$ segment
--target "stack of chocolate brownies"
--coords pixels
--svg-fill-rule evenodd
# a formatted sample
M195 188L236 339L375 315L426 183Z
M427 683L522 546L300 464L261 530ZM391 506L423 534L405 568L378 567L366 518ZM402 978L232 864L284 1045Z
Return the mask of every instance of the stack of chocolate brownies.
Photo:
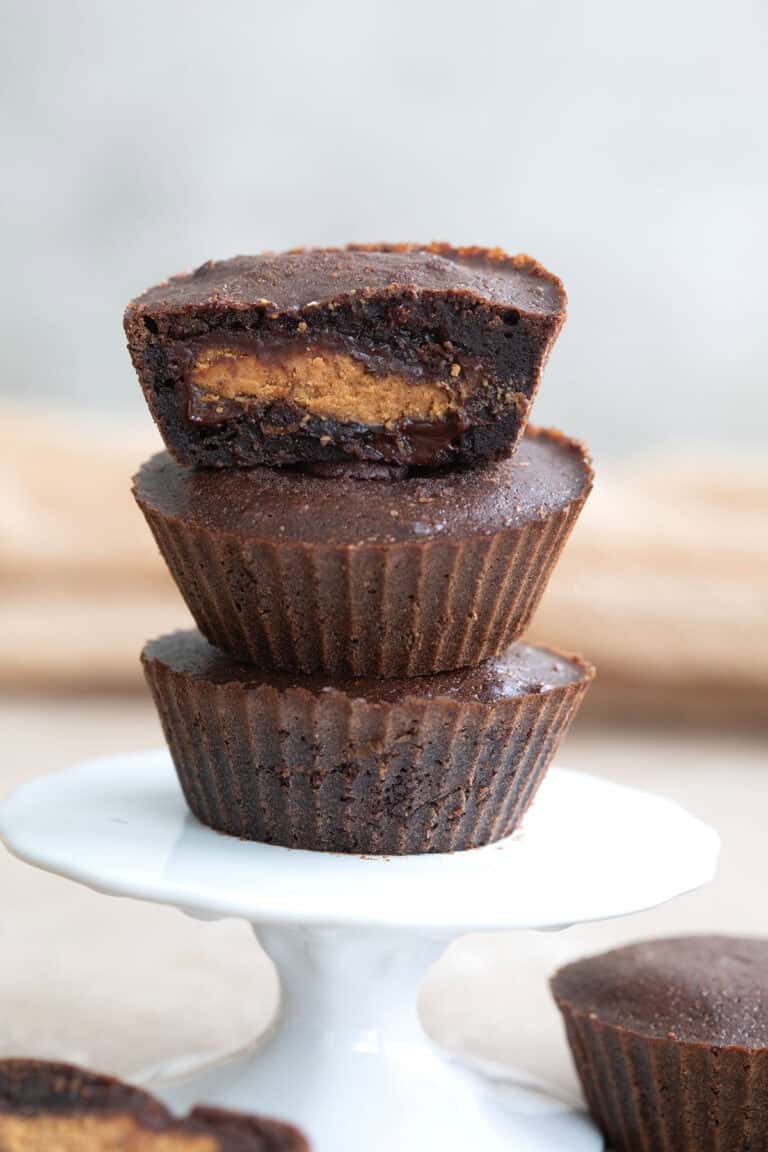
M518 826L594 674L580 658L519 642L592 485L591 466L584 447L558 433L525 427L541 373L566 314L562 283L529 257L433 244L294 251L212 262L151 289L130 304L124 321L133 362L168 451L145 463L135 480L134 493L200 631L171 634L146 645L143 662L187 802L200 821L234 836L301 848L361 853L447 852L476 847L508 835Z

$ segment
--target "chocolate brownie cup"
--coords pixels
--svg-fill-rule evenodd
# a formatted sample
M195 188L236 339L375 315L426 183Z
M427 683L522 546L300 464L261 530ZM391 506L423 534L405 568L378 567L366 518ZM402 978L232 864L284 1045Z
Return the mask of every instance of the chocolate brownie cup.
M5 1152L114 1152L118 1149L128 1149L132 1152L309 1152L309 1145L298 1130L282 1123L207 1107L197 1107L185 1118L177 1119L151 1095L114 1079L65 1064L25 1060L0 1060L0 1148Z
M170 452L180 463L219 467L292 464L353 458L409 466L471 464L508 455L522 433L544 364L565 318L566 297L560 281L527 256L507 256L501 251L433 244L312 249L215 261L152 288L129 305L124 318L129 350L149 405Z
M182 632L148 643L143 652L144 667L187 802L196 816L211 827L242 838L313 850L381 854L447 852L479 846L510 834L518 826L595 673L582 659L518 643L499 659L474 669L410 679L328 681L324 678L269 674L230 659L195 632Z
M591 1113L614 1152L768 1152L768 940L722 936L695 936L642 942L568 965L555 975L552 990L565 1021L568 1038Z
M145 464L134 481L134 492L165 559L201 631L215 645L262 668L346 676L413 676L477 664L500 653L522 634L591 487L592 473L585 449L557 433L530 429L514 458L474 468L386 481L352 474L331 479L288 469L202 471L183 468L165 453Z

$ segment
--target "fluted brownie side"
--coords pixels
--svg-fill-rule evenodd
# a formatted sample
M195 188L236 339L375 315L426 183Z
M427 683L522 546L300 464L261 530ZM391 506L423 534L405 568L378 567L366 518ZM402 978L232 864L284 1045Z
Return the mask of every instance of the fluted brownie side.
M200 630L217 647L266 669L346 676L418 676L478 664L499 654L525 631L584 502L575 501L548 518L486 536L474 536L461 541L307 546L300 543L245 540L164 516L145 504L141 506L160 550Z
M561 1001L557 1004L563 1016L568 1040L590 1112L613 1152L768 1152L768 1048L750 1052L740 1047L720 1047L699 1043L686 1043L674 1038L645 1037L625 1028L603 1023L592 1013L584 1013Z
M508 835L518 827L591 680L593 670L585 665L582 679L546 691L487 703L405 697L400 703L375 704L329 688L315 693L297 685L279 690L267 683L243 690L190 678L145 655L144 668L187 803L199 820L216 829L243 838L308 849L375 854L447 852L479 846Z

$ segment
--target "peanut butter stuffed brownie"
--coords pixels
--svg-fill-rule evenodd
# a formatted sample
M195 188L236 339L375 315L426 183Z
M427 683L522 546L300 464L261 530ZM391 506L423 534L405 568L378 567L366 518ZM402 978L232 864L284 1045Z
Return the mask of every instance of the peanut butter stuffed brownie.
M561 282L528 256L508 256L500 251L432 244L301 250L211 262L150 289L129 305L124 320L131 356L151 410L168 447L179 463L221 468L357 460L417 468L472 463L508 456L522 435L543 366L565 318L565 294Z
M4 1152L198 1152L309 1152L308 1144L298 1130L279 1122L213 1108L195 1108L187 1117L175 1118L161 1103L147 1093L116 1080L69 1065L29 1060L0 1060L0 1149Z

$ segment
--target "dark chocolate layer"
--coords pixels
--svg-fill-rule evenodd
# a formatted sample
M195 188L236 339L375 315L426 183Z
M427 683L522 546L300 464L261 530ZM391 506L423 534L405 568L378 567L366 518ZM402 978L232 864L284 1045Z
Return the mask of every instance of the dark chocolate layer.
M560 281L527 256L510 257L498 249L468 248L459 249L435 243L424 245L354 245L340 249L303 249L207 262L191 273L184 273L148 290L134 302L144 315L170 315L172 310L184 314L187 326L192 321L184 309L218 304L224 307L249 307L256 302L269 304L274 311L298 313L317 304L338 303L353 294L382 294L397 288L436 292L462 292L508 307L518 307L532 314L548 315L562 311L566 299Z
M313 850L378 854L449 852L478 846L508 835L518 827L594 674L584 661L547 649L517 644L499 660L461 672L407 679L335 681L264 673L215 651L197 632L166 636L145 646L143 662L184 793L191 809L205 824L240 837Z
M768 1049L768 940L722 936L695 936L642 942L571 964L560 971L553 981L553 995L581 1012L596 1013L602 1022L650 1037L673 1038L689 1043Z
M167 454L157 455L139 471L136 483L137 497L163 515L182 517L185 523L242 537L292 540L311 545L418 544L431 540L457 540L523 528L529 522L546 520L585 495L592 482L592 470L583 446L557 432L531 429L513 458L470 469L453 469L421 475L410 475L390 483L379 483L375 472L370 483L350 474L330 476L331 484L315 472L266 468L220 472L180 468Z
M28 1122L22 1146L30 1152L50 1152L57 1138L44 1128L35 1129L34 1123L46 1120L70 1121L74 1127L79 1120L89 1118L76 1146L70 1131L67 1145L88 1152L90 1148L117 1147L114 1142L99 1143L99 1118L103 1123L128 1119L148 1138L140 1146L150 1152L155 1137L159 1149L168 1146L162 1141L174 1137L173 1149L181 1149L188 1141L191 1152L201 1148L204 1137L217 1152L309 1152L309 1146L299 1131L289 1125L248 1115L205 1107L196 1108L185 1118L176 1118L157 1100L147 1093L110 1077L91 1072L68 1064L19 1059L0 1061L0 1146L4 1147L2 1127L12 1119L16 1125L13 1147L20 1146L19 1123Z
M592 480L590 462L582 446L556 432L531 429L513 458L472 469L456 469L425 475L411 475L383 484L375 473L370 483L349 474L325 477L291 469L259 469L219 472L180 468L167 454L158 455L142 467L135 484L138 497L162 515L182 518L187 524L248 538L277 539L313 545L349 545L461 540L473 536L491 536L500 531L520 529L532 521L543 521L584 496Z
M472 463L509 454L522 433L543 366L565 317L565 294L560 281L527 256L509 257L498 250L456 249L443 245L379 247L298 251L213 262L151 289L128 306L125 320L130 352L151 409L170 451L182 463L219 467L273 465L352 458L410 466ZM238 374L244 357L271 371L288 365L292 386L248 382Z
M197 632L183 630L146 644L143 655L144 661L161 660L181 676L213 686L235 685L243 690L270 686L281 694L295 688L323 698L332 692L374 706L396 705L406 700L420 701L445 700L490 705L502 700L540 694L578 682L584 678L586 665L583 660L548 648L516 643L501 656L476 667L418 677L378 679L370 678L329 679L320 675L301 676L294 674L265 671L251 664L236 660L208 642Z
M184 469L164 454L146 463L135 480L134 492L166 561L202 632L218 647L260 667L337 676L414 676L477 664L500 653L522 634L590 489L593 475L585 449L557 433L530 431L513 459L474 468L384 482L348 477L328 479L291 470L201 471Z

